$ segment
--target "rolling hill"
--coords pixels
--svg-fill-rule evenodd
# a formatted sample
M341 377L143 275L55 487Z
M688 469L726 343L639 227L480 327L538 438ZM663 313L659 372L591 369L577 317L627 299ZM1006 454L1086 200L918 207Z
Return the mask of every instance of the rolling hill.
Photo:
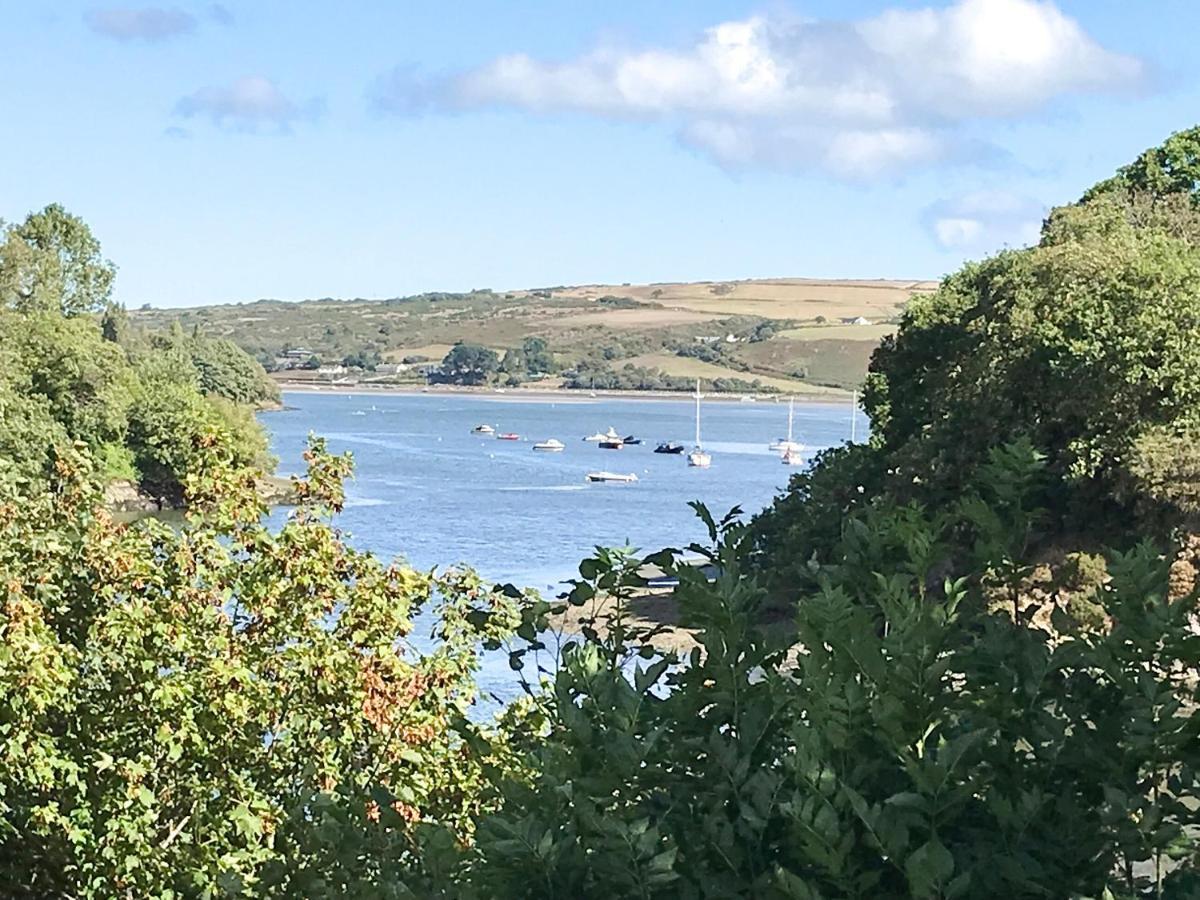
M269 366L287 349L305 348L326 364L360 353L387 362L418 359L439 360L456 341L482 344L502 354L532 335L545 339L561 369L588 363L619 369L631 365L687 377L759 379L766 388L780 390L849 389L861 383L871 351L889 330L911 295L935 289L934 282L788 279L717 282L561 286L502 292L434 293L380 300L272 300L184 309L143 309L130 314L143 326L166 329L176 320L186 330L198 329L208 336L229 338Z

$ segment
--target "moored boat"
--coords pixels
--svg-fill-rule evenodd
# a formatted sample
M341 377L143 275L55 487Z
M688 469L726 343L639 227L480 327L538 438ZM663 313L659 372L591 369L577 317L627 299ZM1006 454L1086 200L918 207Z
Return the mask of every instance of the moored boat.
M687 454L687 462L689 466L694 467L706 468L711 465L712 455L702 449L700 426L700 402L702 396L699 389L700 383L697 378L695 397L696 404L695 427L695 447Z
M520 435L516 433L499 433L495 435L497 440L516 441L520 440Z
M561 442L552 438L540 442L534 443L532 449L536 451L559 452L565 450L565 445Z
M621 436L610 426L606 432L597 432L582 439L587 442L622 442Z
M586 477L589 482L604 482L627 483L637 482L638 479L635 473L622 474L605 471L598 471L596 472L589 472Z
M791 466L802 465L804 461L800 449L792 449L790 448L783 451L780 458L782 464Z
M495 430L492 426L485 424L476 425L472 430L472 434L494 434Z
M774 451L782 451L785 455L789 453L799 454L803 449L802 444L793 440L793 430L794 398L789 398L788 426L787 437L779 440L768 445L768 449Z
M675 455L682 454L685 449L683 445L677 442L661 442L656 447L653 452L659 454L670 454Z
M617 450L622 449L624 442L619 439L615 440L607 439L599 442L598 446L602 449L612 449Z
M643 442L641 438L637 438L632 435L626 435L622 440L625 445L639 445Z

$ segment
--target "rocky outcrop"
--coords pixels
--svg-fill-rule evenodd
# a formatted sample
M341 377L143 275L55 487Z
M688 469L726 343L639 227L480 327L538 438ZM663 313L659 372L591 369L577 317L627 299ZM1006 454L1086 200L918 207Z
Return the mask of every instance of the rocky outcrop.
M152 494L134 481L119 479L108 483L104 492L106 506L112 511L122 513L153 513L182 507L181 500ZM297 504L297 493L291 479L274 476L263 476L256 481L256 488L260 496L270 506L288 506Z
M257 480L256 487L259 494L269 506L289 506L296 505L298 497L294 484L291 479L277 476L263 476Z
M111 482L104 489L105 502L109 509L117 512L134 513L159 511L170 506L163 498L158 498L146 491L134 481L119 479Z

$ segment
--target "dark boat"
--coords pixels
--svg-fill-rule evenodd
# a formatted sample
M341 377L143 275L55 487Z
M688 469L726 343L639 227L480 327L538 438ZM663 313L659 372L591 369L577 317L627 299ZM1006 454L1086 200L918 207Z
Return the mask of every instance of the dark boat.
M639 445L642 443L642 439L629 435L622 440L625 445Z
M617 450L622 449L624 442L618 439L619 440L604 440L599 442L598 446L602 449L612 449Z
M682 454L684 451L684 445L674 442L665 442L659 444L654 451L655 453L666 454Z

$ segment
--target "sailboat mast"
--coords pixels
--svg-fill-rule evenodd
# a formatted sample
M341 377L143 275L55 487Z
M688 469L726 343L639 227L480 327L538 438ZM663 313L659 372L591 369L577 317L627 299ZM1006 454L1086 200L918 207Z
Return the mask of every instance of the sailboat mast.
M695 399L696 404L695 417L695 442L698 449L701 446L700 427L700 382L698 378L696 382Z
M793 442L793 423L794 401L794 397L789 397L789 412L787 438L787 441L789 445Z
M852 396L851 421L851 443L856 443L857 421L857 408L858 404L857 397L857 390L854 390Z

